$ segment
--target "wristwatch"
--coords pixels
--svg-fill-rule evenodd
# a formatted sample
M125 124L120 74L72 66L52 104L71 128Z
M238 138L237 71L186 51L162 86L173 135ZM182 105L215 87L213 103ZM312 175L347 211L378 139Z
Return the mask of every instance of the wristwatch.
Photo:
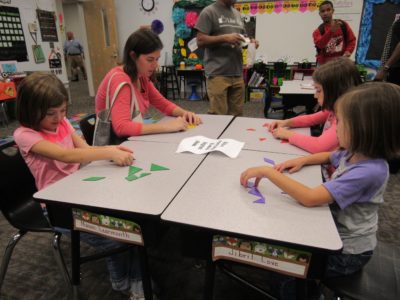
M384 65L383 68L384 71L389 71L390 67L389 65Z

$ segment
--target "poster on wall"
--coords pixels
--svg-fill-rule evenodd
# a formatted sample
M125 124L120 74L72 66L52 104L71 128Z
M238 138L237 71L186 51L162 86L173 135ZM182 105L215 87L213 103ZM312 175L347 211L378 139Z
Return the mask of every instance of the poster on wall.
M47 11L37 9L37 17L39 21L39 25L43 42L58 42L58 38L57 31L55 13L52 11Z
M16 7L0 6L0 61L9 60L15 60L19 62L28 61L28 57L24 35L20 15L19 9Z

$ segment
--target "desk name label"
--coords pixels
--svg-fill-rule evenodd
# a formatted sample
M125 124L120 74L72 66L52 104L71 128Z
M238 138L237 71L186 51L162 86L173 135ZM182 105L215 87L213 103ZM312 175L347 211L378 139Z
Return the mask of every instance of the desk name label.
M87 232L92 233L106 237L112 239L124 242L139 245L144 245L140 227L139 225L131 221L126 220L103 215L94 213L79 209L73 209L74 229Z
M255 266L256 267L264 268L288 275L306 279L311 257L311 253L289 248L251 241L243 240L225 236L214 236L212 257L213 261L221 259L234 261Z

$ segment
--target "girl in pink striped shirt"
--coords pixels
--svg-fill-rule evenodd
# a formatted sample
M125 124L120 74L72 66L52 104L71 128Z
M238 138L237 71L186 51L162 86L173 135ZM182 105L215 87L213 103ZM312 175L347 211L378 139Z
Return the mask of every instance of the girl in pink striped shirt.
M285 120L276 121L272 123L269 128L275 138L288 140L290 144L294 145L311 153L315 153L335 150L338 146L338 141L336 133L336 116L334 112L334 107L336 100L350 88L359 85L361 81L359 72L353 61L345 57L338 57L321 66L314 72L313 77L315 89L315 97L322 110L313 114L300 116ZM309 127L315 125L323 125L323 131L321 135L317 137L309 136L294 132L287 128L298 127Z

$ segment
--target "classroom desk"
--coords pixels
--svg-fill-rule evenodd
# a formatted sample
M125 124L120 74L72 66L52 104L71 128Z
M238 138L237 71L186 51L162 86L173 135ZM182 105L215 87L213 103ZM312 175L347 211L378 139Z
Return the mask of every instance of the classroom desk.
M282 194L280 189L266 179L262 180L259 187L260 192L265 196L266 204L254 204L255 197L239 184L240 173L251 166L267 165L264 161L265 157L272 159L277 163L293 158L293 156L269 152L243 150L235 160L218 153L210 153L198 169L160 217L162 220L220 231L234 233L246 236L283 242L333 251L342 249L342 244L328 205L311 208L304 207L288 196ZM322 183L320 166L306 166L299 172L288 175L310 187L318 186Z
M284 107L284 119L291 117L293 117L289 115L289 110L296 106L305 106L307 114L313 113L313 110L317 103L317 101L314 97L315 89L310 89L302 88L300 84L309 84L313 81L292 80L288 80L283 82L279 92L282 96L282 103Z
M280 88L280 94L285 94L306 95L314 95L315 91L315 89L306 88L302 88L300 84L312 84L313 82L314 81L298 80L285 80Z
M293 157L275 153L243 150L236 159L231 159L218 153L209 154L195 173L167 208L161 216L162 220L182 225L198 227L215 234L219 234L282 245L299 250L308 251L312 254L307 275L312 271L312 276L321 276L325 265L326 254L338 251L342 248L342 243L328 205L311 208L304 207L288 196L282 194L280 189L267 180L262 180L259 189L266 200L266 204L252 203L258 198L248 193L248 190L239 184L239 176L247 167L265 165L264 158L272 159L277 163ZM320 166L309 166L289 176L311 187L321 184ZM204 299L211 299L215 264L208 262L206 271L205 290ZM303 280L299 279L299 296L307 295Z
M72 174L34 194L35 199L43 203L73 208L83 208L98 213L120 217L130 218L134 215L149 217L159 216L205 157L204 155L193 155L188 153L176 154L176 144L128 141L122 144L133 149L135 157L134 166L141 167L144 171L152 174L134 181L128 181L124 178L128 175L128 167L119 167L108 161L99 161L91 163ZM79 283L79 233L72 229L71 236L72 266L72 277L73 289L76 294ZM157 164L171 169L167 171L150 172L151 163ZM102 176L107 177L101 181L89 182L82 180L93 176ZM63 224L51 224L55 226L63 226Z
M176 132L172 133L154 134L137 136L133 136L129 138L129 140L140 141L147 141L167 143L179 144L182 139L189 137L200 135L205 136L209 138L214 139L218 138L228 125L229 125L233 118L233 116L227 115L217 115L199 114L203 122L203 123L198 126L194 128L190 128L185 131ZM175 117L164 116L158 123L166 122L171 120Z
M282 140L273 138L275 137L262 125L269 124L277 120L258 118L236 117L233 121L220 137L221 138L232 138L246 143L242 149L263 151L281 153L295 155L308 155L309 153L299 148L288 143L282 143ZM292 128L293 131L306 135L310 135L310 128Z
M133 165L142 168L144 172L150 172L151 163L167 167L171 170L164 172L151 172L151 175L130 182L124 179L128 174L128 167L120 167L108 161L99 161L91 163L72 174L36 193L34 197L45 202L61 202L66 204L132 212L149 215L160 215L165 208L204 158L204 155L192 155L188 153L180 154L175 152L178 145L163 143L142 143L135 141L128 141L121 144L132 149L136 158ZM83 179L94 176L102 176L107 177L101 181L91 182L82 181Z

